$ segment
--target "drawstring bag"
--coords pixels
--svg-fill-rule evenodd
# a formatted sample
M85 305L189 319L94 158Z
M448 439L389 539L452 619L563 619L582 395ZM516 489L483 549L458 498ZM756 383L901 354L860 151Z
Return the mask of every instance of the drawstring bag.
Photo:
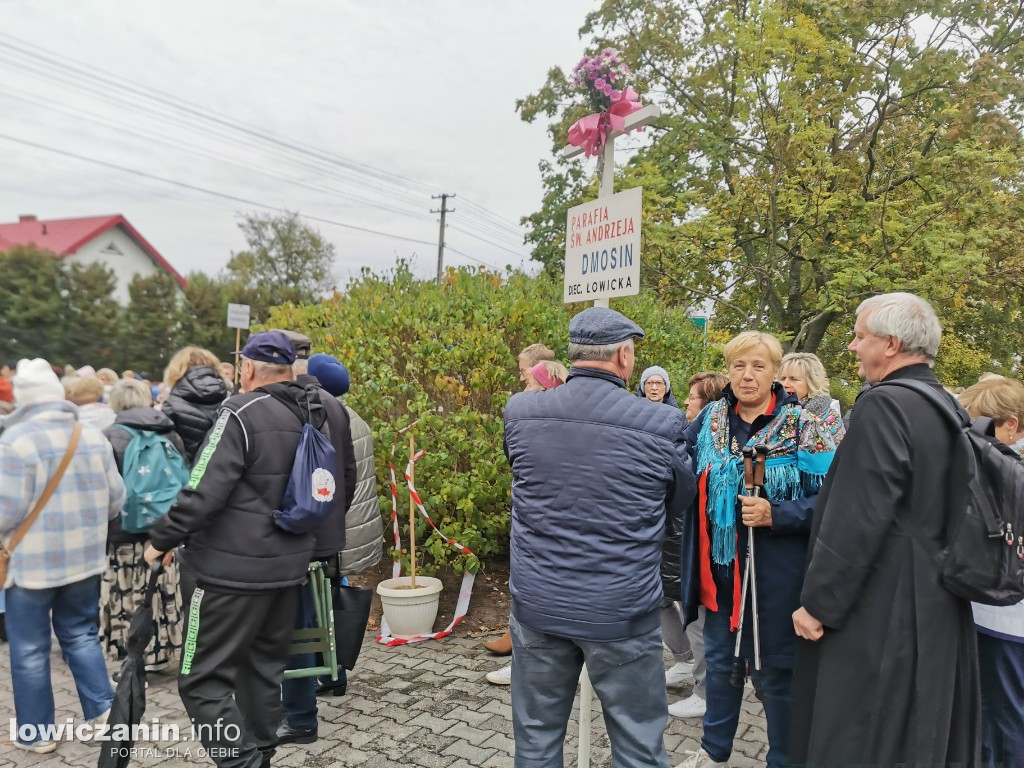
M316 531L331 513L336 491L336 456L334 448L329 439L313 425L315 411L322 409L318 392L313 388L307 388L300 406L305 405L305 418L299 417L303 425L300 439L280 508L272 514L275 524L283 530L297 534L303 534Z

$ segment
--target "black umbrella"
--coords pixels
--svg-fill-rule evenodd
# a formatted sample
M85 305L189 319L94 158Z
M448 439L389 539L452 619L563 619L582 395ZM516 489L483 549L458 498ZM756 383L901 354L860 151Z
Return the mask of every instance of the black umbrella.
M108 733L112 736L118 731L126 732L126 739L111 739L103 743L98 761L97 768L125 768L129 762L129 756L134 743L131 727L140 723L146 707L145 693L146 681L144 654L155 633L152 602L162 568L158 559L152 566L149 581L142 604L133 615L128 633L127 646L127 657L121 667L114 698L108 717Z

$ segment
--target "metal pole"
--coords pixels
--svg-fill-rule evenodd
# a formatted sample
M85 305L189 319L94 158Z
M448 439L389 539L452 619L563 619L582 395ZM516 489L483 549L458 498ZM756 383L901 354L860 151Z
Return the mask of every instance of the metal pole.
M591 755L591 734L593 689L585 664L580 677L580 706L578 728L579 733L578 740L578 768L589 768Z

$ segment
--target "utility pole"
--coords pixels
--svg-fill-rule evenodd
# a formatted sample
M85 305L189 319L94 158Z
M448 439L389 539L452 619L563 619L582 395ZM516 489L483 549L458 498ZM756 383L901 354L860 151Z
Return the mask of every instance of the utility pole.
M432 199L440 199L442 201L440 210L431 209L430 213L440 213L440 225L438 249L437 283L441 285L443 274L444 237L445 229L445 221L447 212L454 212L455 208L447 209L447 200L450 198L456 198L455 194L444 193L440 195L432 195Z

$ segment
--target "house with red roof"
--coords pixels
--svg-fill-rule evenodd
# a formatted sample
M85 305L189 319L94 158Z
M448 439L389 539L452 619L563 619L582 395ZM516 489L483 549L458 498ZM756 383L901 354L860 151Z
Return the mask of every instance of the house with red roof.
M121 305L129 302L128 285L135 275L150 276L161 271L169 274L182 289L187 282L170 264L123 216L115 215L68 219L40 220L34 215L22 215L16 223L0 224L0 253L15 245L33 245L54 253L65 260L86 264L101 263L114 270L117 280L114 296Z

